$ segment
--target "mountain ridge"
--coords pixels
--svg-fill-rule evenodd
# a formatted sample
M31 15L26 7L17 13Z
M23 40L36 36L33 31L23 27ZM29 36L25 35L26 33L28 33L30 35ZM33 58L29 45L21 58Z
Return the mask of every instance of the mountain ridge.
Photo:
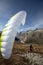
M20 32L19 35L18 33L16 37L23 41L25 42L23 43L42 43L43 45L43 27L42 29L30 30L28 32L28 30L24 32Z

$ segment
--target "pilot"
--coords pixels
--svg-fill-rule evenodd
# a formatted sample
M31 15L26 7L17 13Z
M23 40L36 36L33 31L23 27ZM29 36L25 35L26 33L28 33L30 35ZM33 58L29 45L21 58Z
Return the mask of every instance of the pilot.
M31 43L30 48L30 52L34 51L33 50L33 47Z

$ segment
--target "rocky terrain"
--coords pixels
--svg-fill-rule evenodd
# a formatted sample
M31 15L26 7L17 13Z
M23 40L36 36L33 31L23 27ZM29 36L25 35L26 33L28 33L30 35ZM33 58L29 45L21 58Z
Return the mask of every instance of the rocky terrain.
M23 32L20 32L17 36L20 40L25 42L26 43L32 43L41 44L39 43L43 44L43 29L37 29L33 31L32 30Z
M2 57L1 52L0 53L0 65L43 65L43 29L39 29L41 30L38 29L37 30L31 31L21 32L18 34L17 35L14 43L14 47L13 48L11 57L7 60ZM33 48L33 50L34 51L30 52L30 46L29 48L30 44L32 44Z

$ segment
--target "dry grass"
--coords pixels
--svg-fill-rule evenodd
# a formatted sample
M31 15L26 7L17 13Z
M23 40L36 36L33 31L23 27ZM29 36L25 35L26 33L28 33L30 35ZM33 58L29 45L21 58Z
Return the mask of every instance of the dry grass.
M29 48L29 44L25 44L25 45L18 42L15 42L12 52L12 54L10 58L10 59L7 60L5 59L1 56L1 51L0 54L0 65L29 65L29 61L31 60L24 58L26 57L22 57L21 54L28 53L30 52ZM41 45L35 44L33 44L33 52L42 53L43 55L43 45L39 44Z

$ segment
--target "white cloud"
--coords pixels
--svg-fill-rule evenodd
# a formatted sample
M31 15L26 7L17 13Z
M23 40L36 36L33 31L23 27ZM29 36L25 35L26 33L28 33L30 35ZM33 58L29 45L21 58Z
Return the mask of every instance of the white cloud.
M41 19L37 20L37 23L33 26L25 28L25 30L33 30L40 27L40 25L43 25L43 19Z

